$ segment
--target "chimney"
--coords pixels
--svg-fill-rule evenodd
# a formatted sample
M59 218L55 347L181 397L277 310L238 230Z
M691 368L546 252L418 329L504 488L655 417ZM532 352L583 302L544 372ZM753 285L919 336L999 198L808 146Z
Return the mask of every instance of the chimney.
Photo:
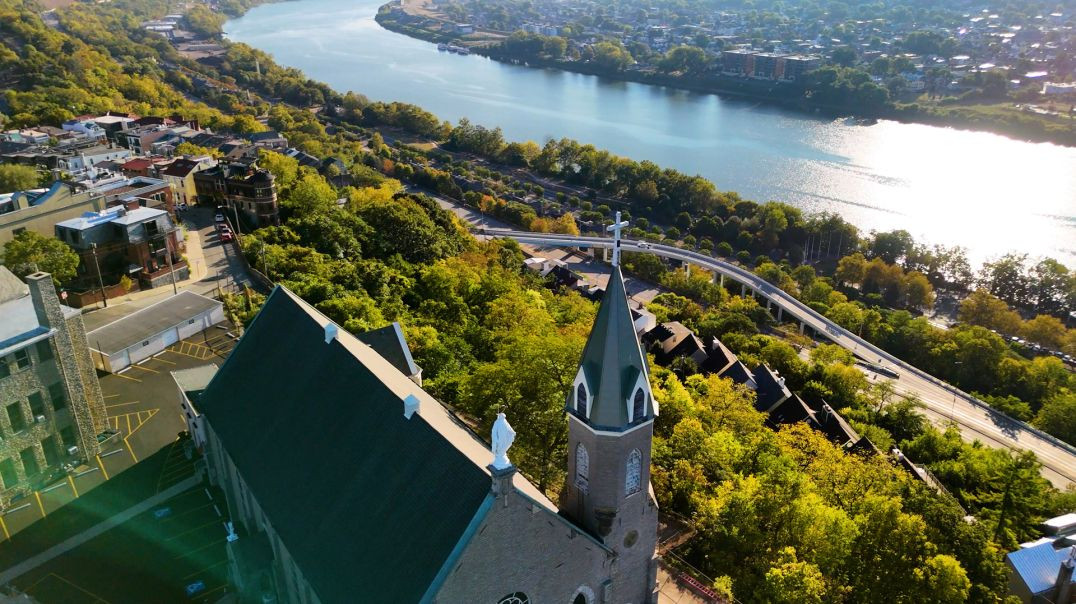
M1068 557L1061 563L1054 589L1055 597L1053 601L1059 604L1069 604L1072 593L1072 580L1074 569L1076 566L1076 546L1071 546Z
M46 328L50 327L63 328L64 324L62 308L56 293L54 283L49 273L38 271L27 276L26 281L32 300L33 305L39 324Z
M336 324L330 322L325 325L324 329L325 343L328 344L337 338L338 332L338 328Z

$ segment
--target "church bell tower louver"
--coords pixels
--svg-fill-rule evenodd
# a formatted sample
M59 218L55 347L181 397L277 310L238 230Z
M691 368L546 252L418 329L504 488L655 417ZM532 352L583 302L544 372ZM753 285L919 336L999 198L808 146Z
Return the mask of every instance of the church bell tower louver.
M655 601L654 588L656 574L657 506L650 491L650 466L653 425L658 410L650 389L646 357L641 348L634 327L619 262L621 221L618 213L616 222L611 228L615 237L612 272L566 404L569 420L568 471L560 505L562 512L618 554L611 582L614 598L609 601L639 603Z

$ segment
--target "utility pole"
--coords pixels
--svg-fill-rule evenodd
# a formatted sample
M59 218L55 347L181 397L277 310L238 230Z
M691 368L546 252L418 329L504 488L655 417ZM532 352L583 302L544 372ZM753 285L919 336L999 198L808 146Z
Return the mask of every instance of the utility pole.
M99 265L97 254L97 243L91 243L91 249L94 260L103 303L105 308L107 308L107 298Z
M164 240L167 264L169 268L169 271L174 292L174 296L178 294L178 290L172 259L172 253L169 247L169 235L175 232L175 228L174 230L164 233Z
M241 227L237 208L234 200L229 200L229 204L232 207L235 218L236 235L236 239L241 245Z

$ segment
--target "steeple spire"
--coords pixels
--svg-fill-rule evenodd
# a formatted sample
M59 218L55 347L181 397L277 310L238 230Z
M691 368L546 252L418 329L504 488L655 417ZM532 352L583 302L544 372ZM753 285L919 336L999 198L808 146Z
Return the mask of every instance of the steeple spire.
M612 272L582 358L578 372L566 405L568 411L593 428L605 431L623 431L652 418L657 414L649 386L646 360L636 335L621 270L616 262L619 254L615 249Z

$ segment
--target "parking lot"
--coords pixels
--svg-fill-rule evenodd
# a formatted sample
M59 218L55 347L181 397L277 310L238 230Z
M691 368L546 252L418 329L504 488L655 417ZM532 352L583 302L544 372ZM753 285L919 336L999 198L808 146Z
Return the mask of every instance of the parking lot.
M214 602L227 592L226 505L220 492L200 485L189 489L66 553L19 577L14 583L16 587L44 604L78 602L113 604L155 602ZM158 493L193 474L192 462L186 458L180 445L160 453L166 457L157 479ZM188 586L194 593L188 596Z
M234 345L230 324L222 323L190 338L177 342L158 354L128 368L117 374L105 374L100 379L107 414L109 427L127 436L127 441L136 459L142 459L175 441L178 434L186 430L186 422L179 409L178 392L170 371L213 363L220 366L227 357Z

